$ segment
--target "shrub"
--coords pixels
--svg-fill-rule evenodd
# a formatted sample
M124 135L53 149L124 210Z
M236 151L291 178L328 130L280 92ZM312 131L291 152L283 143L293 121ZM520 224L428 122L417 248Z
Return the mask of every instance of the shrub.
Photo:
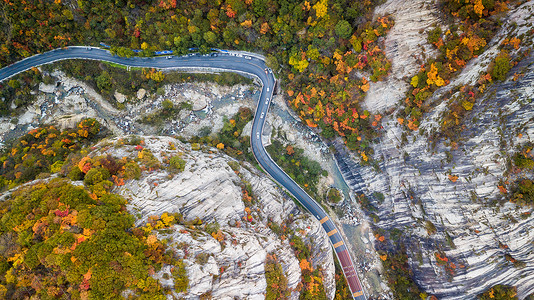
M346 39L351 36L352 31L352 27L348 21L344 20L340 20L336 25L335 28L335 34L341 38Z
M176 155L178 156L174 156L170 159L169 166L170 170L174 172L181 172L184 170L186 163L186 161L182 159L180 155Z
M204 265L208 262L210 255L207 253L199 253L195 258L196 263L200 265Z
M138 153L138 160L150 169L157 169L161 167L159 160L154 156L150 150L145 148L146 149L144 149Z
M514 163L517 167L521 168L532 169L534 168L534 160L528 157L521 153L516 153L513 158Z
M435 226L431 221L427 220L425 222L425 228L427 231L428 235L431 235L437 232L437 230Z
M77 165L74 165L69 172L67 177L73 181L76 181L84 179L84 174L79 168Z
M175 265L175 266L171 271L172 274L174 279L174 287L176 292L184 292L188 289L189 285L189 279L187 275L187 270L185 269L185 265L183 262L183 260L179 260Z
M62 167L64 163L63 161L55 161L50 167L50 171L51 173L55 173L60 172Z
M138 162L132 161L128 162L124 165L124 175L126 180L134 179L138 180L140 178L141 174L141 170L137 163Z
M522 179L517 182L515 187L513 187L513 196L512 200L516 202L521 205L529 204L530 205L534 204L534 184L532 180L528 179Z
M174 106L173 102L167 99L166 99L162 102L162 106L164 110L171 110L175 107Z
M97 184L105 180L108 180L111 176L108 170L104 168L100 167L94 167L89 170L85 175L84 179L84 183L89 186L92 186Z
M206 233L210 234L210 235L219 231L220 227L220 225L216 222L212 223L209 223L205 225L205 229L204 229Z
M507 53L506 52L502 52L496 58L494 62L493 67L491 71L491 75L494 80L498 80L502 81L506 79L506 74L510 71L511 67L510 63L510 59Z
M328 192L327 197L328 201L333 203L337 203L342 200L341 194L339 190L335 188L331 188Z
M442 31L440 27L435 27L435 28L429 31L427 39L428 43L433 44L439 41Z

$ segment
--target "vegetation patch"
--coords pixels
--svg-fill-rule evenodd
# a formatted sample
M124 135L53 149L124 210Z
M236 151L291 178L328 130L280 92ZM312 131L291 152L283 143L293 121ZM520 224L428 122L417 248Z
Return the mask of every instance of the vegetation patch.
M57 172L64 164L69 154L77 152L84 146L86 146L95 141L100 131L100 125L95 119L86 119L77 124L76 128L61 131L53 126L43 126L32 130L14 142L11 147L6 147L2 152L0 159L0 190L12 188L20 184L36 179L40 174Z
M40 298L51 298L70 297L77 299L118 297L125 289L131 289L138 295L155 299L164 299L164 291L158 281L149 276L150 270L159 270L163 264L173 264L173 257L165 252L165 246L154 236L150 236L133 228L134 217L124 212L126 201L120 195L106 194L94 198L82 187L71 185L66 179L54 179L47 183L41 183L18 189L9 200L1 203L2 217L0 221L0 234L3 245L0 255L0 263L5 275L0 280L0 292L3 298L21 298L35 295Z
M324 170L323 170L319 163L304 156L304 150L291 145L283 146L281 142L277 140L273 140L271 145L267 146L266 149L269 154L278 165L294 180L315 199L320 199L317 194L318 190L317 186L321 176L326 176L329 174Z
M390 18L384 16L371 23L373 7L384 1L353 2L348 0L280 1L238 1L234 0L189 2L165 0L154 5L143 2L129 3L112 1L93 3L79 1L68 7L59 1L52 3L29 3L13 1L7 3L0 23L5 30L0 33L0 66L4 66L33 54L71 45L86 45L99 46L100 42L111 45L111 53L129 58L134 55L133 49L142 50L137 55L142 57L153 56L155 50L172 50L179 55L187 54L191 48L207 54L212 48L244 50L267 53L267 63L276 72L280 71L280 77L303 121L313 127L321 127L328 138L338 134L345 137L354 136L348 145L352 149L367 148L368 142L376 135L374 121L366 122L360 104L364 94L369 88L368 81L379 81L389 73L390 65L384 54L383 38L393 24ZM156 88L170 76L155 70L135 70L135 74L121 70L122 74L111 70L109 63L100 70L94 70L89 61L75 67L80 77L86 78L103 93L109 95L116 90L127 95L132 95L131 91L142 87L149 90ZM342 112L328 113L340 107ZM84 74L85 65L89 71Z
M453 24L443 31L439 26L429 31L427 41L434 46L439 53L437 58L426 60L417 74L411 78L411 85L406 98L403 102L404 110L399 111L398 118L399 123L411 130L418 130L422 115L430 109L430 103L425 102L435 90L450 83L450 80L464 68L469 60L483 53L487 45L500 25L498 16L507 10L507 4L502 1L466 1L444 0L442 5L445 16L449 18ZM451 108L444 118L441 132L445 132L455 125L461 125L462 116L466 111L470 111L473 106L475 95L471 94L472 99L462 97L456 101L451 101ZM509 60L507 55L499 55L498 64L488 73L496 75L483 75L477 86L472 87L475 91L483 92L486 87L485 84L494 80L502 80L508 71ZM463 87L468 94L470 87Z
M45 79L37 68L32 68L30 71L19 74L6 81L0 82L0 100L0 116L4 117L17 115L22 111L21 109L32 103L36 100L36 92L40 83L44 80L49 85L51 78ZM12 108L13 105L15 109Z
M397 252L379 252L383 264L385 277L393 294L395 299L419 299L421 292L413 278L413 273L408 263L408 257L405 249L402 244ZM420 297L426 300L426 297Z
M510 163L510 170L506 175L504 182L500 185L498 187L500 191L505 197L507 199L521 206L530 206L534 205L534 180L533 182L534 174L533 170L534 168L534 157L532 151L534 147L533 143L528 143L520 147L516 153L511 156Z
M288 281L286 276L281 265L278 260L275 254L268 254L266 258L265 265L265 274L267 283L266 298L264 299L268 300L289 299L290 293L288 286Z
M342 195L340 191L338 189L334 188L330 188L328 191L327 196L327 201L331 203L337 204L338 203L342 200Z
M192 105L188 102L182 102L176 105L171 100L165 99L161 104L162 107L151 114L145 115L141 118L140 123L148 124L153 125L159 127L163 126L169 120L177 117L182 110L192 110Z
M502 285L496 285L485 292L481 294L480 294L476 297L481 300L507 300L518 299L517 295L517 291L515 287L508 286Z
M241 107L237 113L229 119L225 118L223 127L220 132L212 135L196 136L192 137L189 141L192 145L199 148L200 143L211 146L223 151L230 156L242 161L247 161L256 164L256 161L250 149L250 136L242 136L243 129L247 123L253 119L252 111L246 107Z
M381 17L375 22L365 24L357 31L346 40L341 40L343 44L328 55L317 50L325 47L311 43L307 48L295 49L291 53L289 63L293 65L292 73L288 75L287 95L291 98L290 103L301 119L310 127L318 127L322 129L322 135L327 138L333 138L336 134L343 137L350 149L370 152L369 142L377 136L376 130L382 115L371 116L369 112L361 109L360 105L370 87L368 80L375 81L381 80L389 73L390 63L386 58L383 49L382 38L394 24L389 17ZM367 78L355 76L355 72L367 71L371 75ZM345 22L340 26L336 24L336 32L345 27ZM364 154L362 158L366 160Z
M66 60L43 66L43 69L50 72L57 68L63 70L69 76L85 82L99 92L99 94L104 95L108 101L116 107L121 109L125 108L124 104L117 101L114 96L115 91L125 95L129 101L134 101L138 90L143 89L151 91L155 94L164 95L164 85L194 82L213 82L225 86L230 86L238 84L252 84L253 80L234 73L208 74L194 74L171 71L159 71L155 69L139 68L133 68L126 72L124 66L102 62L89 61L83 60ZM163 122L156 117L166 119L173 117L182 109L190 109L191 107L186 103L181 103L176 106L165 105L163 102L162 107L156 114L145 116L141 121L146 123Z

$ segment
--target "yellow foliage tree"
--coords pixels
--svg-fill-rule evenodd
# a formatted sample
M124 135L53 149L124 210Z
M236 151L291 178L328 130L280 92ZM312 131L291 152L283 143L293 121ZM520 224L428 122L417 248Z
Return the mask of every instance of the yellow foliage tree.
M417 88L418 84L419 77L417 76L419 75L414 75L416 76L412 77L411 81L411 85L415 88Z
M260 31L261 34L265 34L269 32L270 28L269 24L267 22L263 22L265 23L262 23Z
M462 103L462 107L467 111L473 110L472 109L474 105L474 103L467 101L463 101Z
M327 15L328 5L328 0L321 0L314 5L313 4L313 8L316 12L316 16L318 19L323 17Z
M361 88L363 92L367 92L369 90L370 86L369 82L366 83L361 86Z
M434 63L432 63L430 67L430 71L428 71L427 76L427 84L430 85L434 84L439 87L444 85L445 83L443 79L437 74L438 72L438 70Z
M218 143L216 147L221 150L224 149L225 145L222 143Z
M324 108L322 102L319 100L316 106L315 111L315 119L318 120L323 118L325 114L324 112Z
M306 59L305 57L306 56L299 53L295 53L297 54L291 56L289 60L289 64L296 68L299 72L302 72L308 67L309 63ZM299 59L298 55L302 57Z
M252 21L250 20L245 20L245 21L240 24L240 25L244 27L249 28L252 26Z
M482 17L483 12L484 8L483 3L482 5L482 0L476 0L475 3L474 8L474 12L480 17Z
M220 242L224 241L224 237L225 238L223 233L220 229L216 232L213 232L212 235L212 237L216 239L216 240Z
M161 215L161 219L163 222L165 226L171 226L173 221L175 220L174 216L170 215L166 212Z

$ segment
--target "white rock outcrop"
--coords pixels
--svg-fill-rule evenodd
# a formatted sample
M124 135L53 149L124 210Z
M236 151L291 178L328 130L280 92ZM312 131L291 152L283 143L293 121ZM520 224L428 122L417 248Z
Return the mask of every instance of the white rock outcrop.
M440 104L425 115L420 128L427 133L409 132L403 139L403 130L395 118L395 113L383 119L382 137L373 147L380 169L380 173L368 166L345 170L345 174L359 179L357 188L369 195L379 191L386 197L382 203L375 202L380 220L376 226L386 229L402 229L403 239L408 245L408 257L417 282L424 290L440 299L473 299L478 294L497 284L516 285L521 300L534 291L534 250L533 235L534 219L530 214L531 208L518 206L512 203L501 204L493 203L503 198L498 187L506 180L507 160L519 145L534 141L533 108L532 97L534 90L534 58L529 54L510 73L510 78L516 73L525 75L499 83L495 83L475 105L462 133L462 142L458 150L439 142L434 149L428 139L429 132L440 127L441 114L448 106L442 95L454 87L475 82L499 52L498 45L513 32L514 37L534 29L531 19L534 2L529 1L514 9L488 44L486 52L468 63L451 84L437 91L430 100ZM436 22L430 2L417 0L402 1L391 0L376 9L377 14L392 13L396 23L386 38L386 52L392 63L392 75L387 83L372 85L366 99L366 105L371 111L380 112L389 108L403 99L405 82L390 89L388 84L405 76L413 76L418 67L415 57L433 54L425 48L426 33L420 30ZM454 265L454 271L450 272L437 262L435 255L440 250ZM432 221L438 232L430 236L424 228L425 221ZM521 43L530 46L533 41L532 35L525 35ZM523 264L514 264L505 255L509 255ZM459 176L455 183L449 179L448 174Z
M206 222L218 222L226 239L220 242L203 231L195 231L180 225L175 225L173 233L160 235L170 240L169 244L179 256L183 257L190 281L190 287L186 294L175 294L175 296L196 299L201 295L209 291L215 299L264 299L266 290L265 261L267 254L274 253L281 264L288 280L288 287L292 291L291 299L298 299L299 293L295 290L302 279L299 263L287 239L280 238L267 226L270 221L281 223L291 215L295 220L290 226L308 243L312 242L312 262L315 267L321 266L324 270L324 284L329 299L333 298L335 291L333 254L327 237L317 220L299 210L292 200L288 199L272 181L248 163L240 163L213 148L209 153L191 150L189 146L169 137L144 137L146 146L161 162L164 156L181 155L186 162L185 171L172 176L164 169L144 173L140 179L128 181L124 186L116 187L114 191L124 196L128 201L128 208L134 215L138 215L137 225L143 225L149 216L177 212L182 214L186 220L192 220L198 217ZM92 154L111 154L117 157L134 157L138 154L133 145L132 146L106 147ZM245 205L242 199L242 187L245 183L250 184L257 201L249 207L254 222L245 221ZM201 266L195 258L200 254L209 255L207 262ZM162 278L163 273L171 273L164 268L155 277ZM228 164L241 166L236 173ZM163 283L172 287L172 280L162 280ZM169 150L169 143L176 145L177 150Z

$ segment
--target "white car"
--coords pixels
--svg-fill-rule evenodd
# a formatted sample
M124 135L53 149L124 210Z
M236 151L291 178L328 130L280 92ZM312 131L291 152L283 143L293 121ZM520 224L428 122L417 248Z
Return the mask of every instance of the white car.
M267 92L271 91L269 90L271 89L267 88Z
M260 116L260 117L262 120L264 116L264 112L262 112Z
M168 56L165 58L170 59L172 58L172 56Z
M256 135L257 139L261 138L260 137L260 135L258 131Z
M245 59L251 60L251 57L249 56L245 56Z
M268 105L269 103L269 98L266 98L265 105Z

